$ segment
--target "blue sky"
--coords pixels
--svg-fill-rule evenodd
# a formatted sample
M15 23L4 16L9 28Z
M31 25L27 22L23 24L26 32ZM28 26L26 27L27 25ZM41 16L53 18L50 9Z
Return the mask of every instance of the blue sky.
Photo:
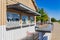
M45 12L48 13L49 17L53 17L57 19L57 20L60 19L60 0L36 0L36 5L37 3L38 8L44 8Z

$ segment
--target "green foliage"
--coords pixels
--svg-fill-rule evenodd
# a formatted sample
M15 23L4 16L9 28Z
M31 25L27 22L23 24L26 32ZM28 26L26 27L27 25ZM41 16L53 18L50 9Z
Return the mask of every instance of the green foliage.
M36 19L36 21L39 21L40 20L40 16L37 16Z
M48 20L48 15L45 13L43 8L42 8L38 10L38 13L42 16L37 16L37 20L35 21L39 21L43 22Z
M60 20L57 21L60 22Z
M56 20L55 18L51 18L52 23L53 22L57 22L60 23L60 20Z
M57 21L55 18L51 18L52 23L53 22L57 22Z
M56 21L60 23L60 20L58 20Z

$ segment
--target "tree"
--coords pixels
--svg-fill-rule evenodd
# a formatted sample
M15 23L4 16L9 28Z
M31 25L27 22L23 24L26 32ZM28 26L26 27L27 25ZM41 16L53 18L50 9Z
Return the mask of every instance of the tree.
M40 21L41 16L40 18L40 16L36 16L36 20L37 22Z
M60 22L60 20L57 21Z
M57 20L57 22L60 22L60 20Z
M53 22L57 22L57 21L55 18L51 18L52 23Z
M42 16L45 16L43 17L44 23L46 23L46 20L47 22L49 18L47 14L46 13Z
M37 21L41 21L41 23L42 25L44 21L45 23L48 19L48 15L45 13L43 8L42 8L38 10L38 13L42 16L37 16Z

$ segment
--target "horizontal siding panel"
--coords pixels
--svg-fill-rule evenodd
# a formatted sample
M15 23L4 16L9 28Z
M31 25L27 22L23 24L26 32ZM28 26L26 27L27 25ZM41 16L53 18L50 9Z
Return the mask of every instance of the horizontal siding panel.
M18 2L23 4L27 6L36 11L36 10L31 0L8 0L7 3L7 5L14 4Z

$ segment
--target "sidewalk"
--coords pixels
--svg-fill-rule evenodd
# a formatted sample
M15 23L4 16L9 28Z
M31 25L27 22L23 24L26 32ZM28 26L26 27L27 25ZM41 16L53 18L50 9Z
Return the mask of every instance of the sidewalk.
M52 33L52 39L50 40L60 40L60 24L56 22L55 24L54 22L54 27Z

